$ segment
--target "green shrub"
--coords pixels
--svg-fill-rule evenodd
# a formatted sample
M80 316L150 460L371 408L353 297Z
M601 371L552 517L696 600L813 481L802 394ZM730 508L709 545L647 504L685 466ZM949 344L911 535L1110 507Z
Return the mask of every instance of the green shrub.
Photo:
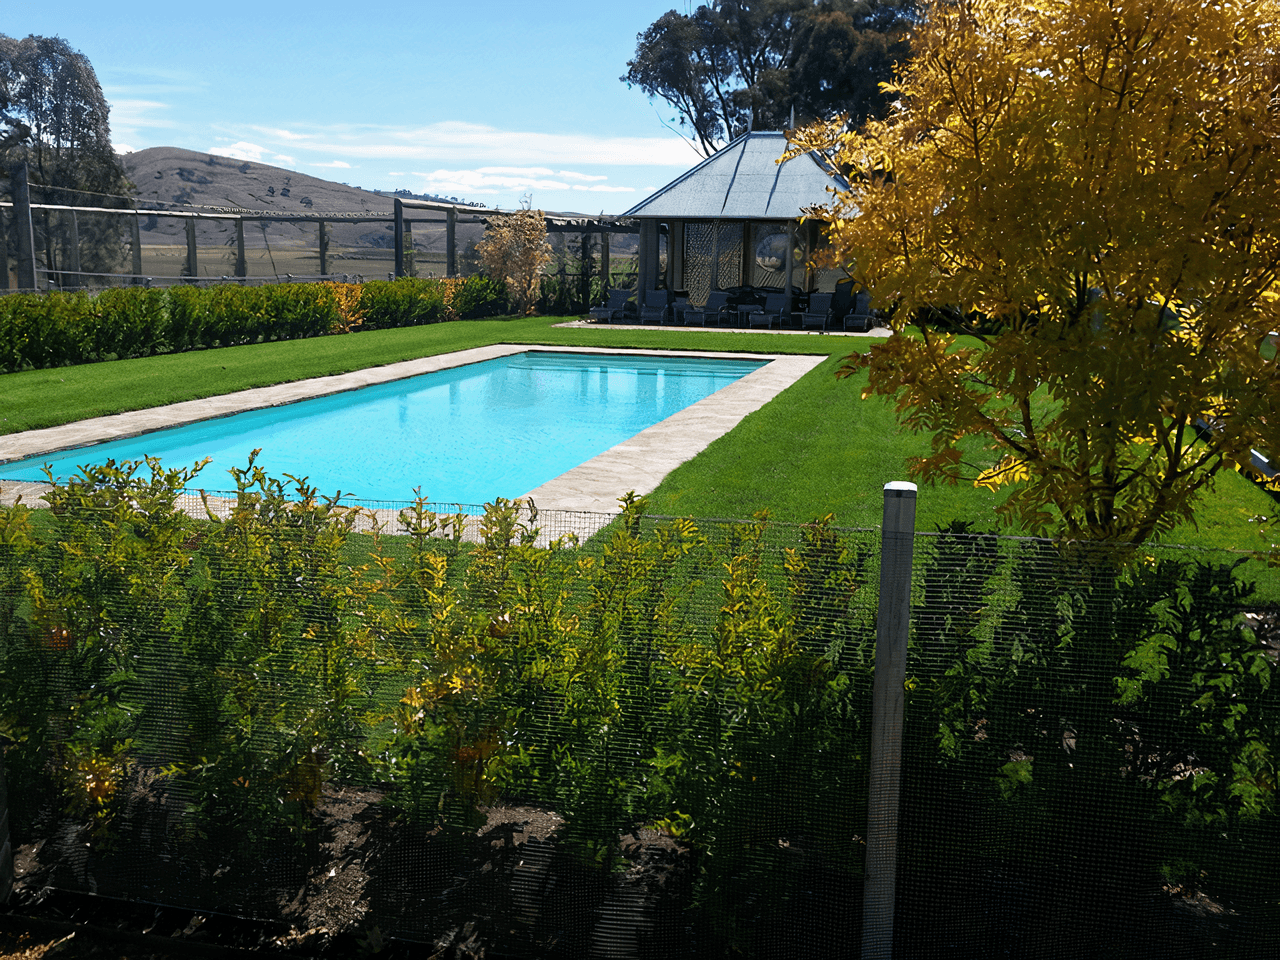
M56 292L45 294L19 294L2 298L7 314L5 324L13 331L1 339L10 344L14 352L7 370L64 366L91 361L95 355L93 303L84 292L69 293Z
M210 345L207 339L207 332L210 326L209 312L210 302L207 292L198 287L182 285L170 288L165 293L169 319L169 335L174 351L186 351Z
M362 329L385 329L425 324L440 320L444 315L444 287L439 280L406 277L390 281L365 281L361 292L360 309L364 316Z
M169 314L164 290L139 287L124 287L105 290L93 297L95 312L94 359L129 358L146 356L173 349L169 333Z
M455 291L451 303L452 310L459 319L471 319L502 315L509 312L509 302L505 284L479 274L468 277Z

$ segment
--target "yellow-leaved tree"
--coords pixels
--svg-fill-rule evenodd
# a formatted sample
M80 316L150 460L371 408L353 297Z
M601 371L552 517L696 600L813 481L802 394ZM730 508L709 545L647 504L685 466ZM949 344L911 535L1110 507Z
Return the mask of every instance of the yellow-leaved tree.
M877 304L893 308L893 336L867 353L850 356L842 372L869 371L868 393L895 397L903 423L932 437L931 453L911 466L920 478L1013 488L1002 510L1027 530L1079 539L1139 543L1184 521L1220 471L1250 464L1251 447L1280 455L1280 374L1267 334L1280 326L1280 120L1277 0L936 0L923 9L909 61L891 88L901 100L890 118L851 133L838 122L795 132L791 151L817 150L846 173L852 186L821 211L831 224L829 256L874 291ZM996 458L969 464L972 437L984 441Z
M522 209L511 213L493 217L488 220L484 236L476 248L485 270L491 278L504 280L513 312L522 316L531 313L538 296L540 275L551 259L551 250L548 242L544 213L540 210Z

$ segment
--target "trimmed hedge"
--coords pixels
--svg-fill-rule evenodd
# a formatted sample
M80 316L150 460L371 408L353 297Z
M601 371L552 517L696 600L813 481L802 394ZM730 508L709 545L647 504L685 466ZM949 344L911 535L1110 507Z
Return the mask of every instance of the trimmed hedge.
M249 287L223 285L208 287L180 286L164 289L132 287L107 290L90 297L86 292L0 295L0 373L148 356L154 354L425 324L442 320L500 315L507 307L503 285L478 276L460 280L406 278L353 285L295 283Z

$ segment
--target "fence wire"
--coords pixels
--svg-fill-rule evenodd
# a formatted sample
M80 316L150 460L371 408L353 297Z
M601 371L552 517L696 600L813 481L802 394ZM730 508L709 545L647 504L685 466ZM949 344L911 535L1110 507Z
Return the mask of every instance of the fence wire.
M289 503L266 487L192 501L156 486L124 492L55 489L52 510L0 509L0 702L14 839L31 865L23 883L287 923L301 930L370 931L426 943L442 955L605 957L854 957L859 949L880 534L831 526L651 518L636 504L619 516L560 515L502 502L482 513L455 505ZM1280 873L1274 757L1280 709L1258 606L1232 557L1163 549L1106 557L958 528L916 538L901 802L895 955L905 957L1274 957L1280 950Z

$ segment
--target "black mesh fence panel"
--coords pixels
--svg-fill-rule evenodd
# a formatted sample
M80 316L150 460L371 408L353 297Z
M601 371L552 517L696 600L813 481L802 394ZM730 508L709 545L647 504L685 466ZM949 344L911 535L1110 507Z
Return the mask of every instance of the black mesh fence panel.
M50 510L0 509L0 700L13 839L25 859L20 883L329 930L418 940L444 955L606 957L858 957L860 946L880 534L815 525L653 518L634 505L620 516L532 513L526 502L477 512L455 505L290 503L268 488L189 498L154 488L71 492ZM916 538L903 757L895 957L1275 957L1280 951L1274 752L1280 715L1271 659L1244 617L1258 607L1234 558L1165 548L1117 557L957 528Z

